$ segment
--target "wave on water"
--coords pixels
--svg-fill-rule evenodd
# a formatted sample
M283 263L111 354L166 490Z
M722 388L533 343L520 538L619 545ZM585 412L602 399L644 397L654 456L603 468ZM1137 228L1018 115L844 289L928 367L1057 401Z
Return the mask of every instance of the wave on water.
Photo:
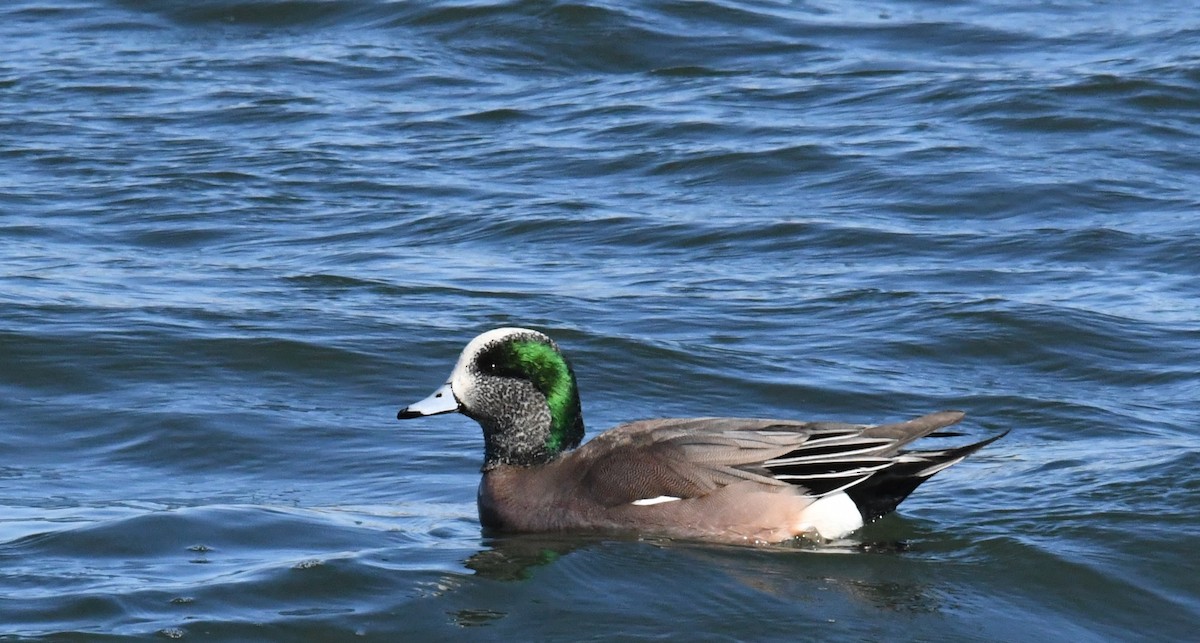
M835 639L1101 640L1193 636L1200 592L1193 574L1197 485L1197 231L1200 76L1194 8L1186 4L738 2L218 0L54 2L0 2L0 620L0 639L420 640L461 638L706 637L787 641L808 630ZM572 357L590 433L644 416L717 415L884 422L943 408L964 408L967 434L1011 433L915 493L898 512L838 547L718 548L650 539L502 537L481 532L474 505L483 445L478 426L461 415L397 426L396 411L442 382L466 340L506 324L539 327L556 338Z

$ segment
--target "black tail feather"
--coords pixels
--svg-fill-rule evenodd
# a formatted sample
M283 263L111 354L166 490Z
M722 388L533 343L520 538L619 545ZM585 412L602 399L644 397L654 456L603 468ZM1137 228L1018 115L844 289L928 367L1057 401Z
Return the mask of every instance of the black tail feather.
M921 484L940 471L1006 435L1008 431L979 442L955 448L933 451L912 451L901 453L901 458L892 465L875 473L857 484L845 489L845 493L853 500L862 515L864 523L870 523L891 512Z

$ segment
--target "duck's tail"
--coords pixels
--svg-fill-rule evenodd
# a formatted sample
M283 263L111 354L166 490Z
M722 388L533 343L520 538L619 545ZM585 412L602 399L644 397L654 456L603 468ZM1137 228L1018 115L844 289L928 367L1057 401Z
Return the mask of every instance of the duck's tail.
M883 468L856 484L843 490L857 506L864 523L869 523L891 512L921 484L937 473L961 461L968 456L1006 435L1007 431L973 444L941 450L901 451L892 457L891 465Z

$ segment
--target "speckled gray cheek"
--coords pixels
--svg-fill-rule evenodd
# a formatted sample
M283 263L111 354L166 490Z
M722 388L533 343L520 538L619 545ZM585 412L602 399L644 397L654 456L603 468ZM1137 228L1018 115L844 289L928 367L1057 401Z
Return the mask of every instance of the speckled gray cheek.
M485 439L485 469L500 464L528 465L548 457L546 442L552 422L550 411L543 397L529 381L504 378L477 378L463 400L463 412L481 424Z

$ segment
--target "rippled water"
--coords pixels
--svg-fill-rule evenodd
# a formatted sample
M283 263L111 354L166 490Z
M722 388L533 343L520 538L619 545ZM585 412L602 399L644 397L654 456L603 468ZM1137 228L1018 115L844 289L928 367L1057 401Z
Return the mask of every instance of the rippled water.
M1164 640L1193 638L1200 618L1200 436L1200 180L1200 13L1195 3L819 2L462 2L9 0L0 7L0 638L258 640L697 638L708 640ZM1013 433L935 480L846 548L725 548L647 540L484 537L473 503L482 451L478 427L462 416L397 425L394 412L442 382L463 344L480 330L513 323L549 331L573 357L591 434L625 420L664 415L739 415L880 422L943 408L966 409L968 434Z

